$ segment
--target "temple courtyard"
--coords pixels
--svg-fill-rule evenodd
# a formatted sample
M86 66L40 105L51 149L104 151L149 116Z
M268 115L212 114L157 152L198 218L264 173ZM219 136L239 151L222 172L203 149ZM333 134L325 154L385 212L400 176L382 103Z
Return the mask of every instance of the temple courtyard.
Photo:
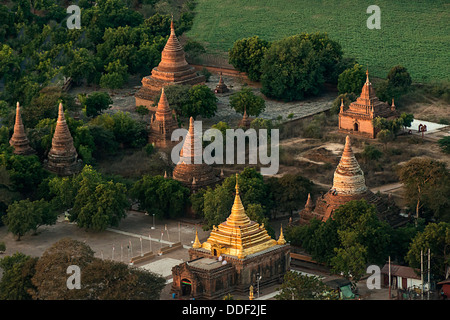
M96 257L125 263L129 262L131 256L139 256L141 252L141 243L140 238L142 237L142 250L144 254L150 251L149 235L152 239L152 250L156 255L148 261L133 265L154 272L166 278L166 285L161 294L161 299L166 300L173 299L170 290L172 286L172 267L189 260L188 250L192 245L197 230L201 242L205 242L209 235L209 231L205 232L200 227L196 228L197 220L163 221L155 220L155 229L152 229L153 223L153 217L146 216L143 212L129 211L127 216L120 224L118 228L110 228L101 233L86 231L65 220L63 214L59 217L57 223L52 226L43 226L39 228L37 235L26 234L20 241L16 241L12 234L7 232L6 228L0 228L0 237L5 243L7 248L5 253L0 257L13 254L18 251L31 256L39 256L55 242L65 237L69 237L84 242L94 250ZM363 299L386 299L387 289L373 290L368 290L364 279L358 283L359 293ZM301 267L296 266L290 268L304 274L317 276L325 280L338 278L336 275L331 275L321 268ZM275 284L261 289L259 299L255 291L255 299L264 300L273 299L280 285ZM182 247L170 252L161 255L157 254L159 250L179 241L181 240ZM287 225L288 219L282 219L271 223L278 236L280 224ZM234 299L248 300L248 296L240 295L233 295ZM161 231L164 233L161 240Z

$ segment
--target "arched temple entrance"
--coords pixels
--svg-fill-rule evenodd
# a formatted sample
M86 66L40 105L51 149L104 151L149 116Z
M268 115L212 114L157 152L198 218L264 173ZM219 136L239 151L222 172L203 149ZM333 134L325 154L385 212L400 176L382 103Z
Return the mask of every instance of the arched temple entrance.
M357 122L355 122L353 126L353 130L356 132L359 131L359 126Z
M181 282L181 286L182 296L189 296L191 294L192 290L192 282L188 279L182 279Z

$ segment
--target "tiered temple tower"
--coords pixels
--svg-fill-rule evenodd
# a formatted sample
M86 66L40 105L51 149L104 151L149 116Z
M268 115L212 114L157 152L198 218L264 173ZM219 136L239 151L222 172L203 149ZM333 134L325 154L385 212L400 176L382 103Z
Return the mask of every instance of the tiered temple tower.
M66 176L78 173L82 168L81 160L77 160L78 155L74 146L72 137L65 119L62 103L60 103L59 106L58 117L56 126L52 141L52 146L48 154L48 160L44 163L44 167L48 170L61 176Z
M255 286L257 277L261 276L260 286L262 287L281 282L284 275L289 269L289 260L290 248L284 239L281 228L278 241L273 239L268 235L264 226L250 220L246 213L240 198L238 181L236 176L236 193L234 203L228 218L218 226L214 226L208 239L203 244L199 241L197 232L193 246L189 251L190 261L176 266L172 269L173 279L172 291L180 297L192 297L202 299L219 299L230 292L247 293L251 285Z
M325 221L332 217L335 210L340 206L352 200L358 200L365 199L368 203L376 206L379 218L386 221L394 226L406 222L398 215L399 211L393 202L388 202L368 189L365 183L364 174L359 165L355 157L351 147L350 137L347 136L343 153L339 163L334 173L333 186L328 192L317 199L314 208L310 195L304 209L300 213L299 224L307 224L312 218L316 218L322 221Z
M188 64L185 58L185 53L176 36L172 19L171 24L171 32L168 40L162 52L161 61L157 67L153 68L151 76L147 76L142 79L142 86L139 91L135 94L136 106L143 105L147 107L152 111L155 111L153 105L154 100L163 87L170 85L186 85L205 84L205 77L198 75L193 67Z
M154 143L156 147L164 148L168 148L174 145L174 142L171 141L171 136L173 131L178 128L178 124L175 113L175 119L173 116L174 112L170 109L167 98L164 91L163 87L157 109L155 114L151 116L150 130L149 135L149 143Z
M10 145L14 147L13 153L19 155L28 155L36 153L29 145L29 141L25 132L24 126L22 122L19 102L17 102L16 109L16 115L13 135L9 141Z
M394 106L390 106L386 103L381 101L376 97L375 92L369 79L369 73L367 70L366 75L366 81L362 89L361 95L357 99L356 101L351 103L348 109L344 110L342 103L341 106L339 116L339 131L352 134L363 136L370 138L376 138L378 131L372 124L372 120L377 117L382 117L388 119L394 119L399 116Z
M200 144L197 148L194 148L195 135L194 134L194 120L192 116L190 119L189 129L180 153L180 158L173 172L173 179L180 181L185 186L189 188L194 192L198 189L213 185L219 181L219 179L214 173L212 167L202 161L202 163L195 163L196 153L198 158L202 156L203 150L201 144L201 139L197 139Z

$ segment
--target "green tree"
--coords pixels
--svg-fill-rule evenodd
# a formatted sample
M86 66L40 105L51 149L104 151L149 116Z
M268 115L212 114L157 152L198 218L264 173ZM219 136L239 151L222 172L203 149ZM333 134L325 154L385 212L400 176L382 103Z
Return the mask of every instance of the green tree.
M384 146L384 150L386 150L386 147L388 143L393 141L395 136L394 135L390 130L386 129L381 129L377 134L377 138Z
M31 300L31 296L27 291L34 288L31 279L35 272L34 268L38 258L33 258L22 253L18 252L10 256L0 259L0 266L3 270L3 274L0 283L0 300Z
M22 236L26 234L29 230L36 230L38 226L42 223L41 209L45 209L40 207L38 203L34 203L27 199L26 200L16 201L7 207L7 215L3 217L4 224L8 227L8 231L17 237L17 241L20 241Z
M120 60L116 60L109 63L105 69L106 73L103 74L100 79L100 86L103 88L107 88L112 90L121 88L128 80L128 66L122 64Z
M398 173L399 179L403 184L405 191L408 196L406 198L410 208L415 208L416 219L421 217L420 212L430 210L434 218L444 221L450 221L450 212L449 208L450 202L448 195L450 191L450 175L449 171L446 167L445 163L429 158L414 158L398 168Z
M431 258L431 273L435 275L439 279L445 279L446 273L450 264L450 223L441 222L439 223L431 223L426 226L424 231L417 234L413 239L410 245L409 250L406 256L406 260L411 267L420 268L421 254L421 250L425 255L430 248Z
M341 274L348 279L351 279L355 282L359 281L366 271L367 257L367 248L357 241L358 234L354 231L338 231L338 233L342 246L338 248L334 248L335 256L331 258L330 264L332 267L332 271L336 274Z
M392 67L387 76L387 79L379 84L376 89L378 98L383 101L390 102L394 98L396 100L409 91L411 87L412 80L410 75L406 68L399 65Z
M172 86L167 86L164 90L166 96L170 107L175 110L177 114L184 117L188 117L190 115L184 114L185 110L188 110L188 106L190 102L190 85L170 85ZM154 106L156 106L159 101L161 92L155 98L155 102Z
M100 74L97 69L97 65L99 64L99 58L95 56L92 52L85 48L81 48L69 51L70 63L64 67L63 72L66 77L71 77L75 83L79 83L83 80L87 80L88 83L92 83L98 81Z
M285 38L281 40L273 42L265 54L263 59L261 68L262 72L261 80L262 86L261 92L269 97L286 101L301 100L308 96L313 96L318 94L324 81L324 67L321 63L322 61L314 47L312 42L298 35Z
M450 136L446 136L438 140L438 143L443 153L450 154Z
M339 294L323 283L318 277L314 276L303 275L289 270L284 276L283 282L281 288L280 293L275 296L275 299L280 300L339 300Z
M200 55L206 52L206 50L203 45L199 42L194 40L188 40L184 46L184 50L188 58L193 59L197 58Z
M98 173L90 166L86 165L80 174L79 186L75 198L73 207L69 215L70 221L75 221L79 227L101 231L105 229L109 226L117 226L122 218L126 217L125 209L129 204L126 193L128 189L121 183L115 183L111 181L104 181L100 173Z
M359 94L365 82L366 76L362 66L356 63L352 68L347 69L340 74L338 80L338 85L337 85L339 93L342 94L348 93Z
M217 102L218 100L214 93L211 89L205 85L195 85L189 89L189 102L181 107L181 116L186 117L194 117L194 119L198 116L205 118L210 118L214 116L217 110Z
M39 259L36 264L36 272L32 279L32 284L36 287L32 292L33 299L46 300L158 300L165 285L165 279L160 276L148 271L129 267L123 263L103 260L94 257L94 253L90 247L79 241L66 238L53 244ZM80 267L82 273L81 288L76 290L68 290L66 285L67 277L66 269L71 265L76 265Z
M270 43L262 39L257 36L252 37L243 39L235 41L232 48L230 49L228 54L229 58L229 63L234 66L238 70L247 73L250 80L255 81L259 81L262 73L261 65L264 55L269 47L270 47Z
M111 108L112 100L108 93L104 92L92 92L89 96L81 95L79 97L82 104L86 109L86 115L89 117L95 117L101 114L105 110Z
M9 174L14 190L23 193L32 193L35 189L41 182L45 176L45 173L39 160L36 155L26 156L12 154L8 152L0 153L0 165L4 166Z
M145 210L151 215L155 214L157 218L161 219L168 218L174 218L182 216L185 211L185 207L188 203L189 199L189 189L182 186L180 182L172 179L166 179L161 176L155 176L145 175L144 177L135 183L130 191L132 198L138 201L140 209Z
M361 154L361 156L365 163L367 163L370 161L375 161L380 159L383 154L381 151L372 144L369 144L365 146L363 151Z
M276 204L275 208L281 212L289 212L292 217L293 210L296 210L304 204L307 198L308 193L312 192L313 183L309 180L298 174L286 174L279 178L269 178L267 182L269 190L271 191L272 201Z
M253 116L258 117L265 109L265 100L261 97L255 95L251 89L246 86L239 91L230 96L230 107L234 109L238 113L244 114L244 109L249 116Z

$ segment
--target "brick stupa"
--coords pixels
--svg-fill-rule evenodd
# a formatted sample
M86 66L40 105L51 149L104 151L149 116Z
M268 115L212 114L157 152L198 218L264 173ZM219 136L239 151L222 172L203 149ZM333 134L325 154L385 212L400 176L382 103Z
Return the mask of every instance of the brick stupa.
M230 91L224 82L222 75L222 72L220 72L220 76L218 84L217 84L215 89L215 93L226 93Z
M161 61L157 67L153 68L151 75L147 76L142 79L142 86L136 94L135 94L136 106L143 105L152 111L156 111L153 105L155 98L159 93L163 87L170 85L188 85L205 84L205 77L197 74L194 68L188 64L185 58L185 53L176 36L172 19L171 24L171 32L168 40L161 54Z
M202 157L202 152L201 139L197 139L201 145L196 148L194 146L195 137L194 134L194 120L192 116L190 119L189 129L180 153L180 158L173 172L173 179L181 182L185 186L189 188L194 192L199 189L216 184L220 180L215 175L212 167L202 161L201 163L195 163L196 153L198 158Z
M173 131L178 128L178 122L177 124L176 113L174 118L173 116L173 112L169 106L169 104L163 88L161 94L157 109L155 114L151 116L151 120L149 134L149 142L160 148L168 148L172 146L177 142L171 142L171 136Z
M22 122L19 102L17 102L16 109L16 115L13 135L9 141L10 145L14 147L13 153L19 155L30 155L35 153L34 149L30 148L29 141L25 132L24 126Z
M390 120L398 117L398 113L396 110L394 105L390 106L386 103L381 101L376 97L374 88L369 80L369 73L367 70L366 75L366 81L362 89L361 95L357 99L356 101L351 103L345 111L342 103L341 106L339 116L339 131L349 134L353 134L375 139L378 131L372 124L372 120L377 117L381 117Z
M239 129L240 128L249 129L251 125L251 120L248 116L245 107L243 117L238 124Z
M388 222L393 226L402 225L405 221L399 215L399 210L392 201L386 201L380 196L374 193L366 186L364 174L355 157L351 147L350 137L347 136L343 153L339 163L334 173L333 186L328 192L317 199L314 207L310 194L304 209L300 213L299 224L307 224L310 220L314 218L325 221L332 217L335 210L340 206L350 201L364 199L370 204L375 205L380 219Z
M62 103L60 103L59 106L58 117L56 126L52 141L52 146L48 154L48 160L44 163L44 167L51 172L55 173L60 176L67 176L78 173L82 168L81 160L77 160L78 155L74 146L72 137L65 119Z

